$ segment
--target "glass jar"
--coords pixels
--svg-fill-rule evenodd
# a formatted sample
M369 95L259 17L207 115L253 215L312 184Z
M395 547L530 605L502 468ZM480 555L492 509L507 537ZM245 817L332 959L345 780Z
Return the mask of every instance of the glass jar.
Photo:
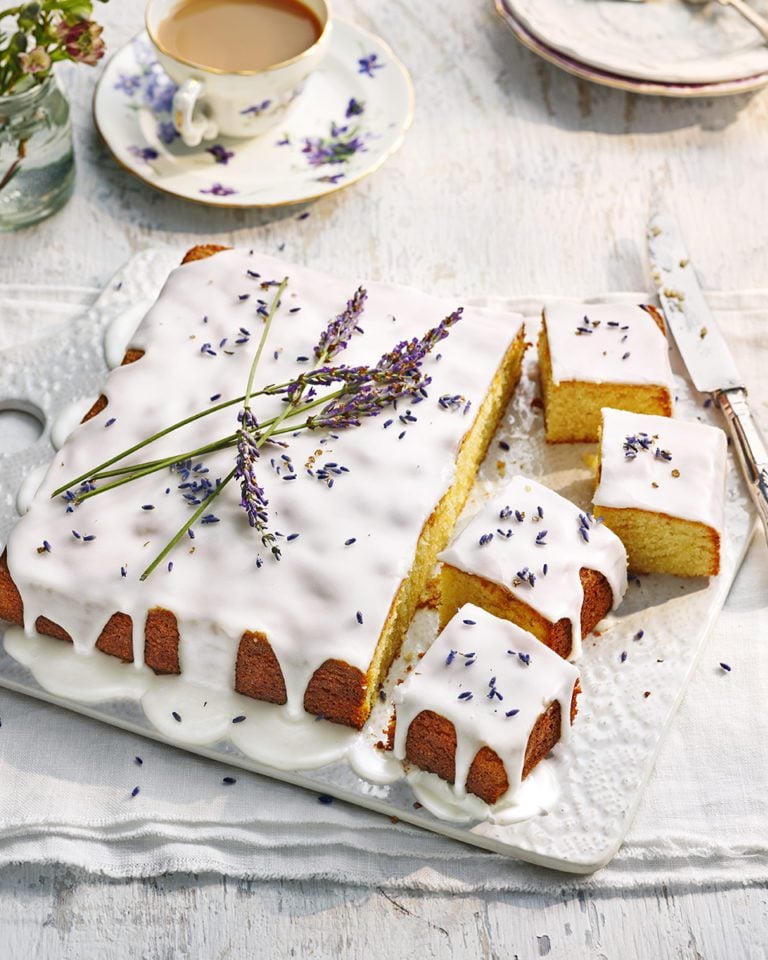
M9 231L37 222L58 210L71 195L74 185L74 159L69 104L53 76L49 75L43 82L6 96L0 96L0 231Z

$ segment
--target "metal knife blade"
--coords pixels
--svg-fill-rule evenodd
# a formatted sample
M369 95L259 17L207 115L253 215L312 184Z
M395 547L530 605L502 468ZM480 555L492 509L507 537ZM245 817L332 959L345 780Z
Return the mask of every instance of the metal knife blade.
M727 345L711 314L684 246L677 223L666 212L652 215L648 228L649 249L654 279L668 324L694 384L700 391L710 392L722 413L751 496L768 538L768 447L751 413L747 393Z
M653 278L667 321L694 385L699 391L710 392L744 386L743 382L704 296L686 250L676 220L666 213L656 213L651 218L648 228L648 243Z

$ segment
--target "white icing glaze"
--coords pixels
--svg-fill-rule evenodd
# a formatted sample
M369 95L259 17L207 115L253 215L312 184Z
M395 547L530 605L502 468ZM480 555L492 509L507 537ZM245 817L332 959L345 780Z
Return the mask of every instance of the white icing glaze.
M18 489L15 504L17 512L20 517L27 513L36 494L49 468L49 464L41 464L31 470L25 477Z
M335 761L354 748L360 764L366 764L365 751L372 749L361 734L342 726L318 722L306 713L296 721L289 718L285 708L259 702L232 692L220 692L188 683L183 677L160 677L147 668L137 669L96 649L86 656L78 655L70 644L35 633L27 635L19 627L6 629L4 640L5 651L29 669L37 682L54 695L83 703L95 704L120 699L140 700L147 719L171 742L189 746L214 744L228 739L250 759L284 770L310 769ZM366 763L372 770L376 763L375 755ZM246 718L241 722L231 722L242 716ZM403 770L397 762L400 777Z
M328 321L339 313L356 285L247 251L230 251L176 269L131 342L146 353L139 362L113 370L105 386L108 408L78 428L55 459L29 512L11 533L8 552L10 572L22 595L27 631L41 613L68 630L78 654L90 654L107 619L118 609L133 618L135 670L142 670L145 611L157 605L176 612L181 636L180 661L185 681L225 693L232 689L238 643L245 629L265 632L283 669L291 717L301 716L304 690L313 672L329 657L366 669L400 581L407 573L422 526L453 478L456 453L488 389L503 352L520 330L521 317L480 309L467 310L462 320L423 366L433 378L428 401L407 405L337 435L315 432L289 438L290 448L265 449L257 473L270 501L270 529L283 533L281 563L266 554L239 504L239 488L232 483L210 509L221 522L197 526L195 540L182 543L172 554L173 571L162 566L144 583L138 579L142 570L191 514L175 472L158 473L84 502L71 514L49 491L158 429L205 407L211 396L233 397L242 394L261 325L255 301L271 302L274 287L264 290L246 271L256 271L264 281L291 277L268 342L257 379L262 384L284 381L307 367L295 358L309 355ZM390 284L368 283L368 302L360 323L366 334L354 336L338 363L373 363L399 340L421 335L458 305ZM174 455L235 431L237 407L230 407L157 441L135 460ZM303 465L320 450L320 463L336 462L350 468L330 486L307 475ZM205 459L210 478L225 476L235 460L232 449ZM462 394L471 404L471 414L441 409L437 401L442 394ZM262 420L283 409L277 401L258 397L253 408ZM291 456L298 479L286 483L269 464L271 456L284 476L283 452ZM234 345L240 326L251 331L250 344ZM418 422L399 423L408 408ZM72 535L72 529L96 539L87 542ZM37 553L44 538L52 552ZM217 356L200 351L207 341Z
M554 701L559 701L561 712L561 740L566 741L570 733L570 711L573 688L578 678L578 670L530 634L508 621L497 618L468 603L453 618L395 694L397 722L395 732L394 754L401 760L405 759L408 729L417 715L428 709L450 721L456 729L455 781L453 791L460 800L466 795L466 778L475 755L485 745L495 751L504 764L509 785L503 801L513 798L520 786L527 743L536 721ZM511 717L506 714L513 710L519 711Z
M442 561L462 571L503 585L517 598L531 607L552 623L568 617L572 628L571 660L577 658L582 650L581 621L583 590L579 574L581 568L594 569L605 576L612 590L614 609L618 606L627 588L627 555L619 538L604 526L587 520L586 539L581 532L583 514L576 505L536 481L518 475L496 496L480 510L440 556ZM526 568L536 577L533 585L517 575ZM481 545L480 540L491 533L493 538ZM518 521L516 510L524 518ZM544 516L539 518L539 506Z
M674 381L668 354L668 342L651 315L640 306L629 304L592 304L563 302L545 305L544 312L554 382L572 381L664 386L672 394ZM592 333L579 333L580 328Z
M153 304L147 299L120 312L108 325L104 334L104 350L106 363L110 370L114 369L120 365L135 333L144 317Z
M91 408L98 398L95 396L78 399L67 405L56 415L51 426L50 435L50 441L55 450L60 450L70 435L81 422L84 416Z
M141 697L155 675L148 669L136 670L130 665L95 649L90 657L78 657L69 643L35 633L27 634L20 628L12 627L5 630L4 645L7 653L28 668L40 685L55 695L86 703L102 703L115 698L135 699Z
M516 793L510 797L509 792L494 805L489 805L471 793L459 797L451 785L437 776L418 769L411 770L406 777L418 801L439 819L457 822L486 821L501 826L517 823L538 816L545 815L554 808L561 791L557 777L547 762L541 762L527 776Z
M721 533L724 519L727 442L724 431L717 427L704 424L604 408L601 447L601 477L594 496L594 504L617 509L632 508L660 513L685 520L703 523ZM636 455L628 458L624 448L626 439L644 432L652 441L648 450L640 448ZM656 450L668 452L671 459L656 455Z
M354 771L363 779L379 785L386 785L394 783L403 777L403 767L401 762L393 755L392 751L377 748L372 740L363 732L347 754L347 760Z

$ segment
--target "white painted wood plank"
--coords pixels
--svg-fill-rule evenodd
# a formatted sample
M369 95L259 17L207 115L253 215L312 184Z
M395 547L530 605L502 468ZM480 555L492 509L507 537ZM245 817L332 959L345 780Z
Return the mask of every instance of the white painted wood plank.
M376 956L445 960L457 958L506 960L542 957L599 960L606 958L685 960L765 960L768 892L759 888L674 893L664 887L652 895L609 897L586 892L555 897L501 894L462 897L353 888L326 884L231 881L211 876L178 875L147 881L114 882L79 876L55 867L21 866L0 872L0 936L4 955L18 960L55 958L107 958L111 960L254 957L345 958L372 952Z

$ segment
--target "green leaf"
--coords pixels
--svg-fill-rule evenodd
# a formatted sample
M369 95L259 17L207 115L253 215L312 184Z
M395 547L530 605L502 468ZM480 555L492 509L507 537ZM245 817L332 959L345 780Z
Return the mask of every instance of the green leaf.
M87 19L92 12L93 6L91 0L59 0L50 4L50 10L59 10L66 18Z

